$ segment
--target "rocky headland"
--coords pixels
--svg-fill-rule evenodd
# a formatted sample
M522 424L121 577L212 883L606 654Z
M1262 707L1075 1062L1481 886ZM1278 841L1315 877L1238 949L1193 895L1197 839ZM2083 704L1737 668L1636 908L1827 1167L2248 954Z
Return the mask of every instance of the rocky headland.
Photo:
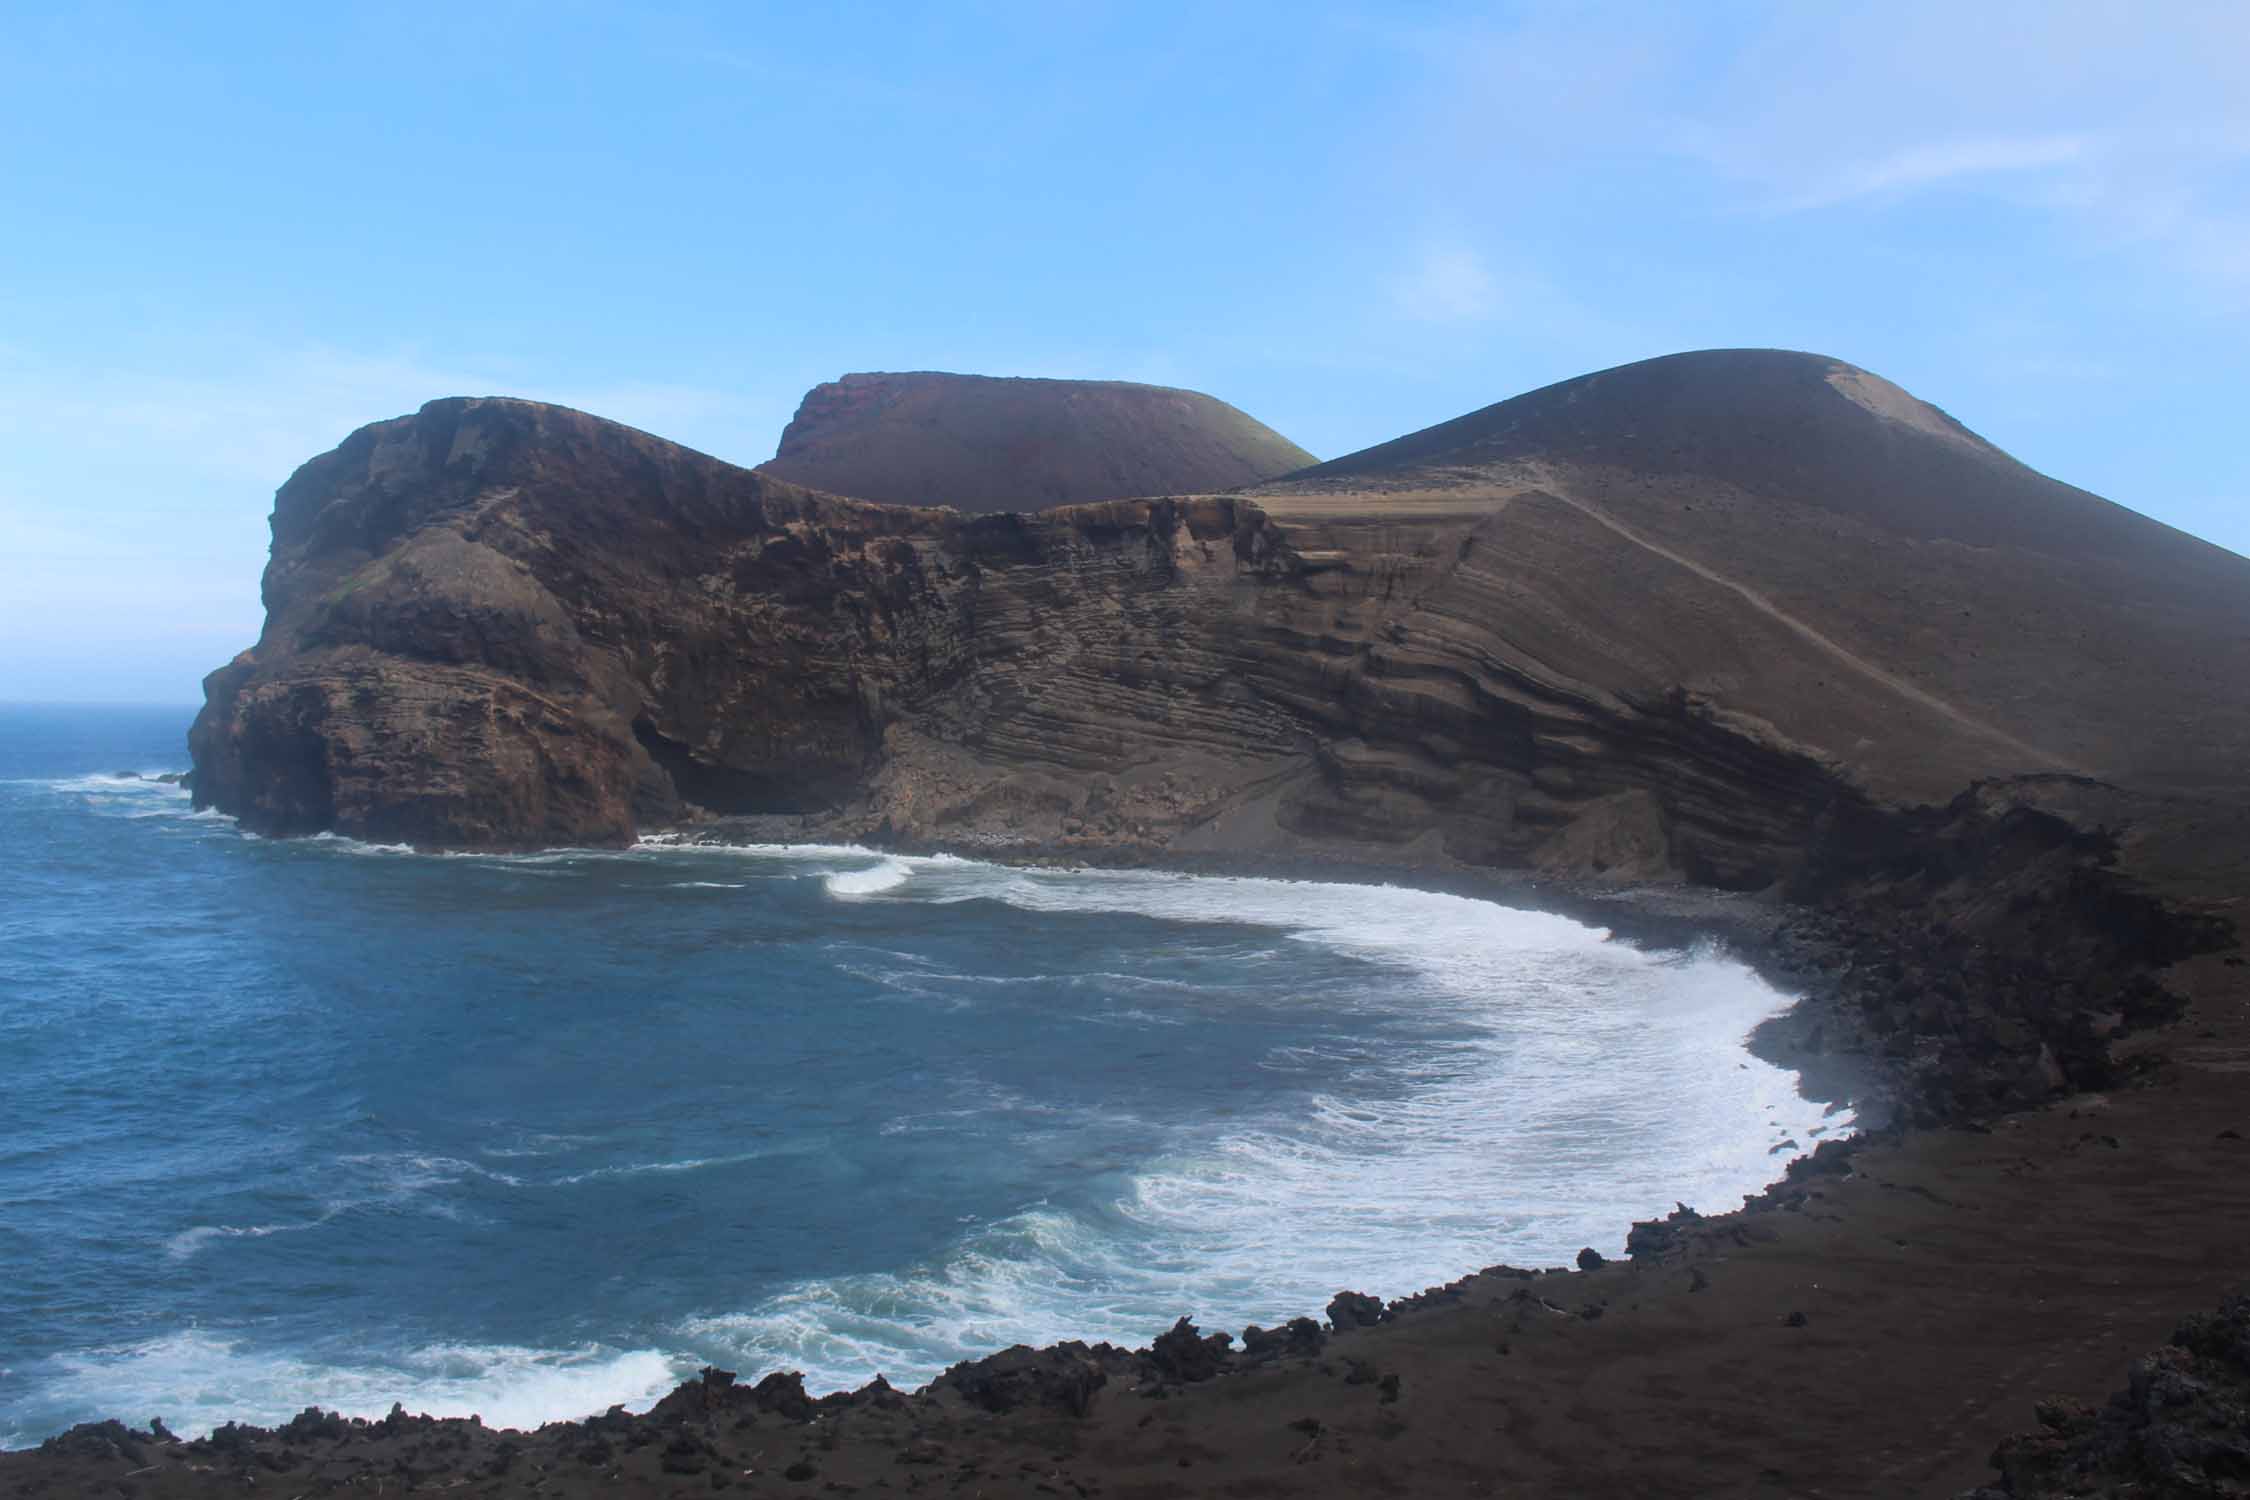
M1527 869L1762 889L1797 868L1840 815L1946 802L1979 778L2078 778L2156 794L2232 784L2250 738L2249 562L2032 472L1876 376L1816 356L1737 350L1652 361L1542 390L1374 450L1229 494L1172 494L992 515L871 503L806 489L581 413L519 401L454 399L363 429L298 471L277 494L261 641L211 677L192 739L198 799L270 835L322 832L446 847L622 842L647 829L778 814L869 837L1207 853L1373 856L1403 866Z
M1835 359L1774 351L1715 351L1648 361L1552 386L1344 459L1230 487L1022 511L871 503L730 465L585 414L520 401L453 399L357 432L279 491L260 643L212 675L193 735L196 798L260 832L481 847L624 842L638 836L840 838L992 855L1392 876L1725 935L1808 997L1759 1036L1760 1049L1887 1111L1892 1126L1799 1158L1767 1194L1632 1228L1629 1259L1537 1273L1494 1267L1388 1307L1350 1296L1277 1332L1174 1329L1145 1349L1010 1350L907 1395L879 1386L814 1402L784 1376L711 1374L656 1407L517 1435L397 1414L378 1424L321 1416L186 1444L132 1428L85 1428L0 1466L0 1493L212 1493L250 1480L313 1494L380 1483L501 1493L915 1490L999 1494L1940 1494L1978 1484L1988 1454L2050 1394L2090 1400L2124 1362L2245 1277L2241 1075L2250 1070L2250 991L2234 931L2250 881L2250 562L2033 472L1894 385ZM2022 1440L2001 1455L2015 1494L2096 1463L2028 1458ZM817 391L799 424L863 422ZM2056 1442L2110 1429L2068 1406Z

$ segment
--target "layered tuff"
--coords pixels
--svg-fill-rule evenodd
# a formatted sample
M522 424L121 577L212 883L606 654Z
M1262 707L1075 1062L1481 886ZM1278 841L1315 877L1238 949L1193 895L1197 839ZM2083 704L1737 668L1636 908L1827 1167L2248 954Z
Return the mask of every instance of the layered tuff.
M261 642L211 678L193 738L197 797L260 830L458 847L601 843L715 818L785 819L789 834L1143 854L1336 857L1422 868L1462 864L1755 887L1787 874L1853 807L1941 804L1978 777L2068 774L2185 788L2220 778L2249 731L2250 563L2036 474L1894 386L1821 356L1727 350L1648 362L1554 386L1358 456L1233 494L1159 497L980 515L827 496L578 412L523 401L456 398L357 432L279 491Z
M576 412L512 400L452 400L365 430L304 468L279 492L261 643L212 676L194 734L197 797L269 835L321 832L439 846L619 843L646 829L722 815L815 814L844 831L914 837L1255 851L1350 844L1492 864L1561 861L1639 873L1680 868L1726 884L1758 882L1843 786L1811 753L1742 727L1684 688L1635 693L1543 673L1499 631L1507 575L1484 565L1473 527L1291 528L1242 497L1158 498L986 516L880 506L810 492Z

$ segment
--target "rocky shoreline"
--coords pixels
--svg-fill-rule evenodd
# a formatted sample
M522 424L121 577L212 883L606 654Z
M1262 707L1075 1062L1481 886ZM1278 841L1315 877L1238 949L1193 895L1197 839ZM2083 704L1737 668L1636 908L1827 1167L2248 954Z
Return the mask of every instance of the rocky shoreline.
M726 841L836 841L1014 859L1412 883L1543 907L1658 944L1714 935L1806 999L1755 1035L1758 1053L1884 1124L1804 1157L1743 1208L1634 1226L1628 1260L1533 1274L1494 1268L1385 1308L1355 1297L1239 1344L1183 1325L1136 1352L1065 1345L976 1361L911 1397L882 1387L813 1401L784 1376L696 1381L650 1411L501 1435L471 1422L301 1420L182 1444L100 1427L0 1461L0 1494L467 1491L482 1494L920 1491L993 1494L1940 1495L1983 1483L1992 1450L2055 1390L2085 1398L2245 1275L2250 979L2235 945L2250 887L2248 562L2025 467L1930 405L1848 363L1788 350L1701 350L1588 374L1245 489L983 514L844 499L842 468L753 473L579 411L491 398L448 399L354 433L278 491L260 642L211 675L193 732L194 797L257 832L488 849L627 843L652 827Z
M2179 1003L2148 975L2178 960L2232 943L2227 920L2173 910L2117 873L2118 839L2093 814L2132 816L2135 798L2089 778L2040 775L1978 781L1946 805L1893 811L1845 803L1788 881L1762 895L1677 883L1632 885L1582 875L1384 860L1379 850L1252 856L1192 853L1134 841L900 838L851 818L722 819L678 828L662 837L697 844L854 840L897 854L956 854L1009 865L1158 869L1186 874L1400 885L1553 912L1658 948L1718 940L1771 981L1803 998L1753 1035L1754 1054L1797 1073L1804 1096L1823 1103L1850 1098L1867 1124L1961 1125L2068 1093L2105 1089L2125 1082L2112 1043L2177 1018Z
M1426 1492L1399 1475L1449 1451L1420 1419L1465 1337L1484 1358L1562 1382L1599 1364L1586 1343L1639 1319L1766 1306L1744 1325L1812 1339L1829 1314L1785 1277L1741 1263L1805 1250L1845 1281L1869 1243L1803 1247L1864 1216L1866 1198L1938 1222L1967 1210L1921 1177L1962 1142L2071 1120L2161 1092L2169 1063L2148 1044L2192 1005L2162 979L2188 961L2240 974L2232 934L2218 916L2171 907L2116 871L2117 839L2053 812L2057 787L1980 785L1947 807L1900 815L1896 840L1850 829L1846 854L1811 859L1786 901L1675 887L1633 891L1591 882L1319 862L1183 860L1194 872L1394 880L1554 910L1654 944L1714 938L1805 997L1756 1036L1759 1053L1866 1109L1870 1128L1792 1160L1781 1179L1731 1213L1679 1210L1630 1229L1622 1262L1589 1247L1576 1269L1491 1267L1389 1305L1349 1292L1275 1330L1205 1331L1183 1320L1140 1350L1081 1344L1012 1349L954 1368L914 1394L883 1383L815 1399L790 1372L706 1372L644 1413L611 1412L522 1434L401 1411L371 1422L311 1410L274 1430L231 1425L196 1441L110 1422L79 1426L36 1449L0 1456L0 1495L201 1495L285 1486L287 1492L534 1494L919 1491L1101 1495L1264 1493L1245 1465L1276 1493ZM2097 1430L2078 1405L2006 1452L2007 1494L2029 1495L2065 1467L2057 1446ZM1669 1491L1644 1467L1633 1493L1715 1493L1782 1482L1709 1471L1695 1487ZM980 857L1087 863L1084 848L977 848ZM2120 1149L2108 1125L2057 1144L2068 1155ZM1147 864L1146 850L1101 850L1101 863ZM1610 1494L1594 1465L1573 1492ZM1476 1493L1466 1453L1453 1491ZM1272 1423L1245 1412L1296 1409ZM1831 1484L1822 1493L1893 1493Z

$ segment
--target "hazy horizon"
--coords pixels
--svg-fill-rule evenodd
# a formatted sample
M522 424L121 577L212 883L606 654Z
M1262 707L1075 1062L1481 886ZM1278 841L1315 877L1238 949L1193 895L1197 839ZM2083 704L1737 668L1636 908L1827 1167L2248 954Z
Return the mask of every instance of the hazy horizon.
M2250 37L2250 10L2192 2L2132 14L2097 4L2000 4L1969 14L1921 3L1844 9L1732 3L1684 17L1652 5L1360 8L1027 7L745 17L718 6L565 18L507 8L473 15L20 7L0 70L0 184L23 212L0 292L0 625L9 643L0 701L195 703L201 677L255 640L272 492L293 469L359 427L452 394L511 394L581 407L745 465L764 461L805 389L854 369L1141 380L1209 392L1328 459L1584 371L1700 346L1816 349L1895 380L2039 470L2237 552L2250 552L2250 462L2233 438L2250 292L2250 110L2229 76Z

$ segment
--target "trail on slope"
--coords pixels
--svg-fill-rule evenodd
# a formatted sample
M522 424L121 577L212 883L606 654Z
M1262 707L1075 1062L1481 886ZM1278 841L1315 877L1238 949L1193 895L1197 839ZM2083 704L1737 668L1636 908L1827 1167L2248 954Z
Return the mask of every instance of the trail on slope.
M1755 609L1833 659L1907 699L1940 714L1965 729L2027 757L2042 767L2077 771L2082 769L2040 748L1985 723L1951 703L1869 661L1793 615L1756 590L1642 534L1591 503L1568 494L1559 486L1543 485L1543 491L1630 542L1736 594Z

